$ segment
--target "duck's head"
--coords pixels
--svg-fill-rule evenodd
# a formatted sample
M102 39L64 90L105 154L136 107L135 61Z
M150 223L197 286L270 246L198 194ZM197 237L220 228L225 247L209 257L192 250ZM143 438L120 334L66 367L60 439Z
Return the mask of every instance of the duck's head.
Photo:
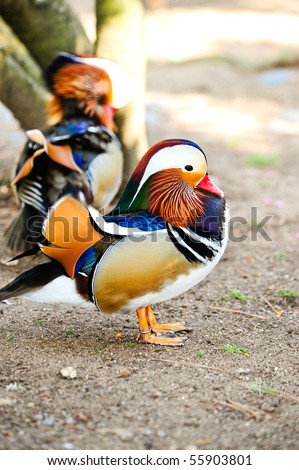
M138 164L115 210L122 212L133 212L145 210L152 215L158 215L174 225L186 226L194 222L197 217L203 214L204 208L204 200L208 197L223 198L223 193L210 179L207 172L207 161L203 150L194 142L181 139L170 139L158 143L151 147Z
M113 127L112 123L114 111L126 105L130 100L132 96L132 87L131 82L125 70L118 64L110 60L99 58L92 56L74 54L65 52L60 52L47 67L44 73L44 78L53 96L49 106L49 111L52 121L61 119L63 112L63 108L68 107L70 103L80 109L84 114L92 116L96 115L103 124L110 128Z

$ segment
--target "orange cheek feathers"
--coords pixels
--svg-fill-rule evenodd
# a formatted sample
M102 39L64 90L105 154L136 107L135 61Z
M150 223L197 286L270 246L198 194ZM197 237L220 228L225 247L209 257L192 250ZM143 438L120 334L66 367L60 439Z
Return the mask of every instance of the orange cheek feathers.
M195 188L202 179L206 175L207 169L207 167L205 161L203 161L198 171L192 171L190 172L182 170L180 176L182 180L193 188Z

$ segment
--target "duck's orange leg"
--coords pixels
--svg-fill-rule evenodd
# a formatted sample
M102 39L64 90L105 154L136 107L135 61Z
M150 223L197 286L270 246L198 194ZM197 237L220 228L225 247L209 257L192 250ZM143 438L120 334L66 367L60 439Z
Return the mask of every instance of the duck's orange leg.
M156 334L157 333L153 333L147 319L146 308L141 308L137 309L137 314L139 322L140 327L140 331L137 338L139 342L156 344L160 345L175 346L183 346L187 338L179 336L172 332L172 333L165 332Z
M165 333L171 331L171 332L188 331L192 331L192 328L185 326L187 325L183 322L179 322L166 324L158 324L155 317L152 309L150 305L149 305L145 308L146 314L146 318L149 326L152 331L158 333L160 332Z

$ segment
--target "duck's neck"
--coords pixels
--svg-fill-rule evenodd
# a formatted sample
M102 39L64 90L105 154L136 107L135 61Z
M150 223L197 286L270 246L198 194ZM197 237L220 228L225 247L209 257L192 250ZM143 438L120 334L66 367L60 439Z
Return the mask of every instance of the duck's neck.
M226 202L224 197L219 197L210 193L206 195L204 202L204 209L203 214L198 217L195 224L192 228L197 233L202 236L207 237L212 237L221 238L222 236L223 228L225 220L225 216ZM204 193L198 190L197 189L196 192Z

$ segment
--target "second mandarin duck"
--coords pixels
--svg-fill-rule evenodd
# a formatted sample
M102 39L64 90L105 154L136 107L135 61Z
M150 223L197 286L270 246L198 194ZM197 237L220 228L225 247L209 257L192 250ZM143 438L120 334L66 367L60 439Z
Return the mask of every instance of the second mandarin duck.
M21 210L8 229L6 235L6 242L9 248L16 252L29 248L39 237L43 219L51 205L64 195L70 194L87 204L91 204L98 209L106 207L116 195L121 185L123 169L123 156L120 143L114 132L115 128L113 117L115 110L125 105L131 99L130 81L125 71L117 64L109 60L93 57L76 55L62 52L49 64L44 73L44 78L52 94L48 106L48 120L51 125L44 130L35 129L27 132L28 139L16 167L15 176L12 182L21 205ZM36 216L40 216L38 222Z
M21 275L0 290L0 300L16 296L44 302L70 303L74 305L95 305L102 313L111 314L115 312L127 315L136 310L140 326L138 342L175 346L181 346L186 338L179 335L179 331L189 331L188 327L182 322L158 324L151 307L154 303L166 301L187 291L199 283L217 264L224 252L227 243L229 216L223 193L208 177L206 156L197 144L186 140L173 139L157 143L146 153L137 166L118 204L110 214L93 218L92 211L73 198L67 197L58 202L50 211L44 225L44 240L39 246L42 252L50 258L49 262L36 266Z

